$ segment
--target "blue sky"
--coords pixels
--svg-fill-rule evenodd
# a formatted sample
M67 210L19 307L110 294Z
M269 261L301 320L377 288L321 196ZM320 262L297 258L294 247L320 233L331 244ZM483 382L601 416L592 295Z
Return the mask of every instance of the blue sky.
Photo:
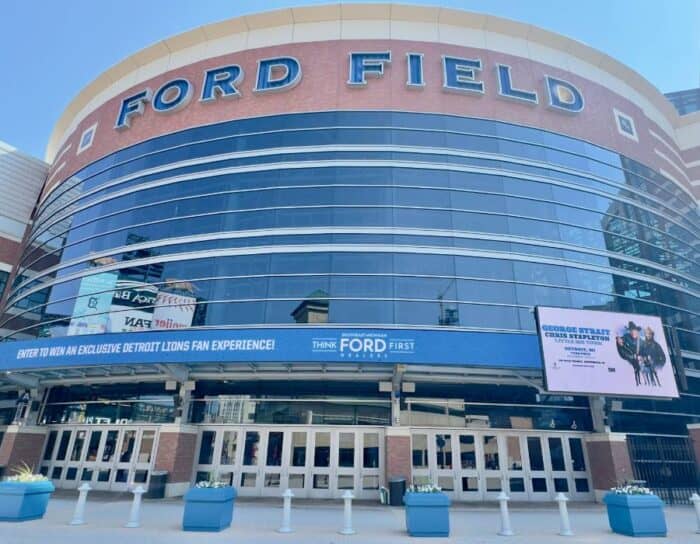
M82 88L107 68L140 49L164 38L207 23L253 12L292 6L329 3L329 1L298 0L70 0L61 2L52 0L4 0L0 22L0 67L4 76L0 88L0 138L27 153L41 157L53 125L69 102ZM404 0L404 3L440 5L493 14L543 27L579 40L611 55L639 72L664 92L700 86L700 0L587 0L583 1L547 0Z

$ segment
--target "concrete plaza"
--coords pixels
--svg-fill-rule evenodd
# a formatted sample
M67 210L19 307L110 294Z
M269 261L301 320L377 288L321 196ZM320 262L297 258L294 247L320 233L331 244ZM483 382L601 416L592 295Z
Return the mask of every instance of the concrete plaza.
M413 540L405 534L404 509L363 502L353 505L353 524L356 534L348 537L338 534L343 524L343 507L341 501L310 501L298 500L293 503L292 518L293 534L280 534L276 531L282 520L282 499L237 500L232 527L220 533L184 533L180 528L183 505L182 500L143 501L140 528L125 529L131 504L129 495L114 496L94 492L88 499L84 526L69 526L78 492L62 492L51 499L45 519L29 522L0 524L0 544L123 544L128 541L137 544L167 544L209 542L317 544L350 543L406 543ZM501 523L497 504L472 505L458 504L451 509L451 537L447 539L422 539L429 542L458 543L570 543L629 542L630 538L611 534L608 527L604 507L593 504L573 504L569 510L574 537L558 536L559 520L556 503L511 505L511 521L515 536L503 537L497 535ZM645 542L683 543L700 542L694 511L689 505L666 508L669 533L668 538L648 538Z

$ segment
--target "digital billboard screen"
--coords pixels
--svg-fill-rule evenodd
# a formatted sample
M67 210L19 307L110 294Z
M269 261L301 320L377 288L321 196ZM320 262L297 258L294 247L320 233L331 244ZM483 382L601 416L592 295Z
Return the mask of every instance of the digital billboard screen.
M543 360L547 391L569 393L670 398L679 397L671 360L661 320L655 316L549 307L536 307L537 324Z

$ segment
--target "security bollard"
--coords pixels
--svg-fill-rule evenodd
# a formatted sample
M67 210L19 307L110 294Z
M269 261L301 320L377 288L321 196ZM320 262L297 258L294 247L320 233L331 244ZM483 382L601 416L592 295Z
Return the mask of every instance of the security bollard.
M79 495L74 512L73 517L69 525L76 526L85 524L84 517L85 506L88 492L92 489L87 482L78 487Z
M507 494L502 491L497 498L500 504L501 524L501 529L498 533L498 535L503 536L510 536L515 535L511 527L508 508L508 501L510 500Z
M291 500L294 496L293 492L288 488L283 494L283 515L282 526L278 530L279 533L289 533L293 531L291 527Z
M560 524L560 530L558 534L562 536L573 536L573 533L571 529L567 506L568 499L562 492L556 494L555 501L559 504Z
M693 504L695 509L697 525L698 527L695 533L700 533L700 497L697 493L693 493L690 498L690 500Z
M345 535L351 535L356 533L352 527L352 500L354 497L353 493L349 490L344 492L342 497L344 501L344 524L343 528L338 533Z
M140 485L131 491L134 495L134 496L130 512L129 519L125 527L130 528L136 528L140 527L140 511L142 495L146 492L144 488Z

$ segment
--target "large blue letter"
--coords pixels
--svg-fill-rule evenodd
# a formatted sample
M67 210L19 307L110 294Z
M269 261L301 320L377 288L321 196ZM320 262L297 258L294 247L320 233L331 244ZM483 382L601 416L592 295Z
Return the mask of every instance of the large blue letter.
M572 84L566 81L548 76L545 76L546 86L549 99L549 107L561 110L571 113L578 113L584 109L584 100L580 91Z
M254 92L276 91L293 87L301 80L302 73L300 63L296 58L290 57L278 57L258 61L257 83ZM272 77L276 71L277 73L276 77ZM278 74L281 69L282 73Z
M385 51L383 52L351 52L349 62L349 76L347 84L354 86L362 86L367 85L366 76L381 77L384 73L385 63L391 63L391 51Z
M443 56L443 89L451 91L484 93L484 82L475 80L475 72L482 70L482 64L480 59L466 59L447 56Z
M153 110L159 113L168 113L176 111L188 104L192 95L192 86L188 80L184 79L175 79L162 85L155 94L152 101Z
M525 101L530 103L537 104L538 100L537 93L533 91L527 91L513 87L511 77L511 67L507 65L497 64L498 79L499 87L499 95L508 98Z
M239 65L231 65L205 71L200 102L207 102L215 100L219 96L226 98L236 98L240 97L240 93L236 87L237 83L243 79L243 71Z
M417 53L407 53L407 68L408 72L407 81L407 85L410 88L424 87L425 85L423 73L423 54Z
M119 130L131 127L130 126L130 118L135 115L139 115L143 114L144 108L144 103L150 100L152 92L148 87L142 91L123 100L121 106L119 114L114 127Z

